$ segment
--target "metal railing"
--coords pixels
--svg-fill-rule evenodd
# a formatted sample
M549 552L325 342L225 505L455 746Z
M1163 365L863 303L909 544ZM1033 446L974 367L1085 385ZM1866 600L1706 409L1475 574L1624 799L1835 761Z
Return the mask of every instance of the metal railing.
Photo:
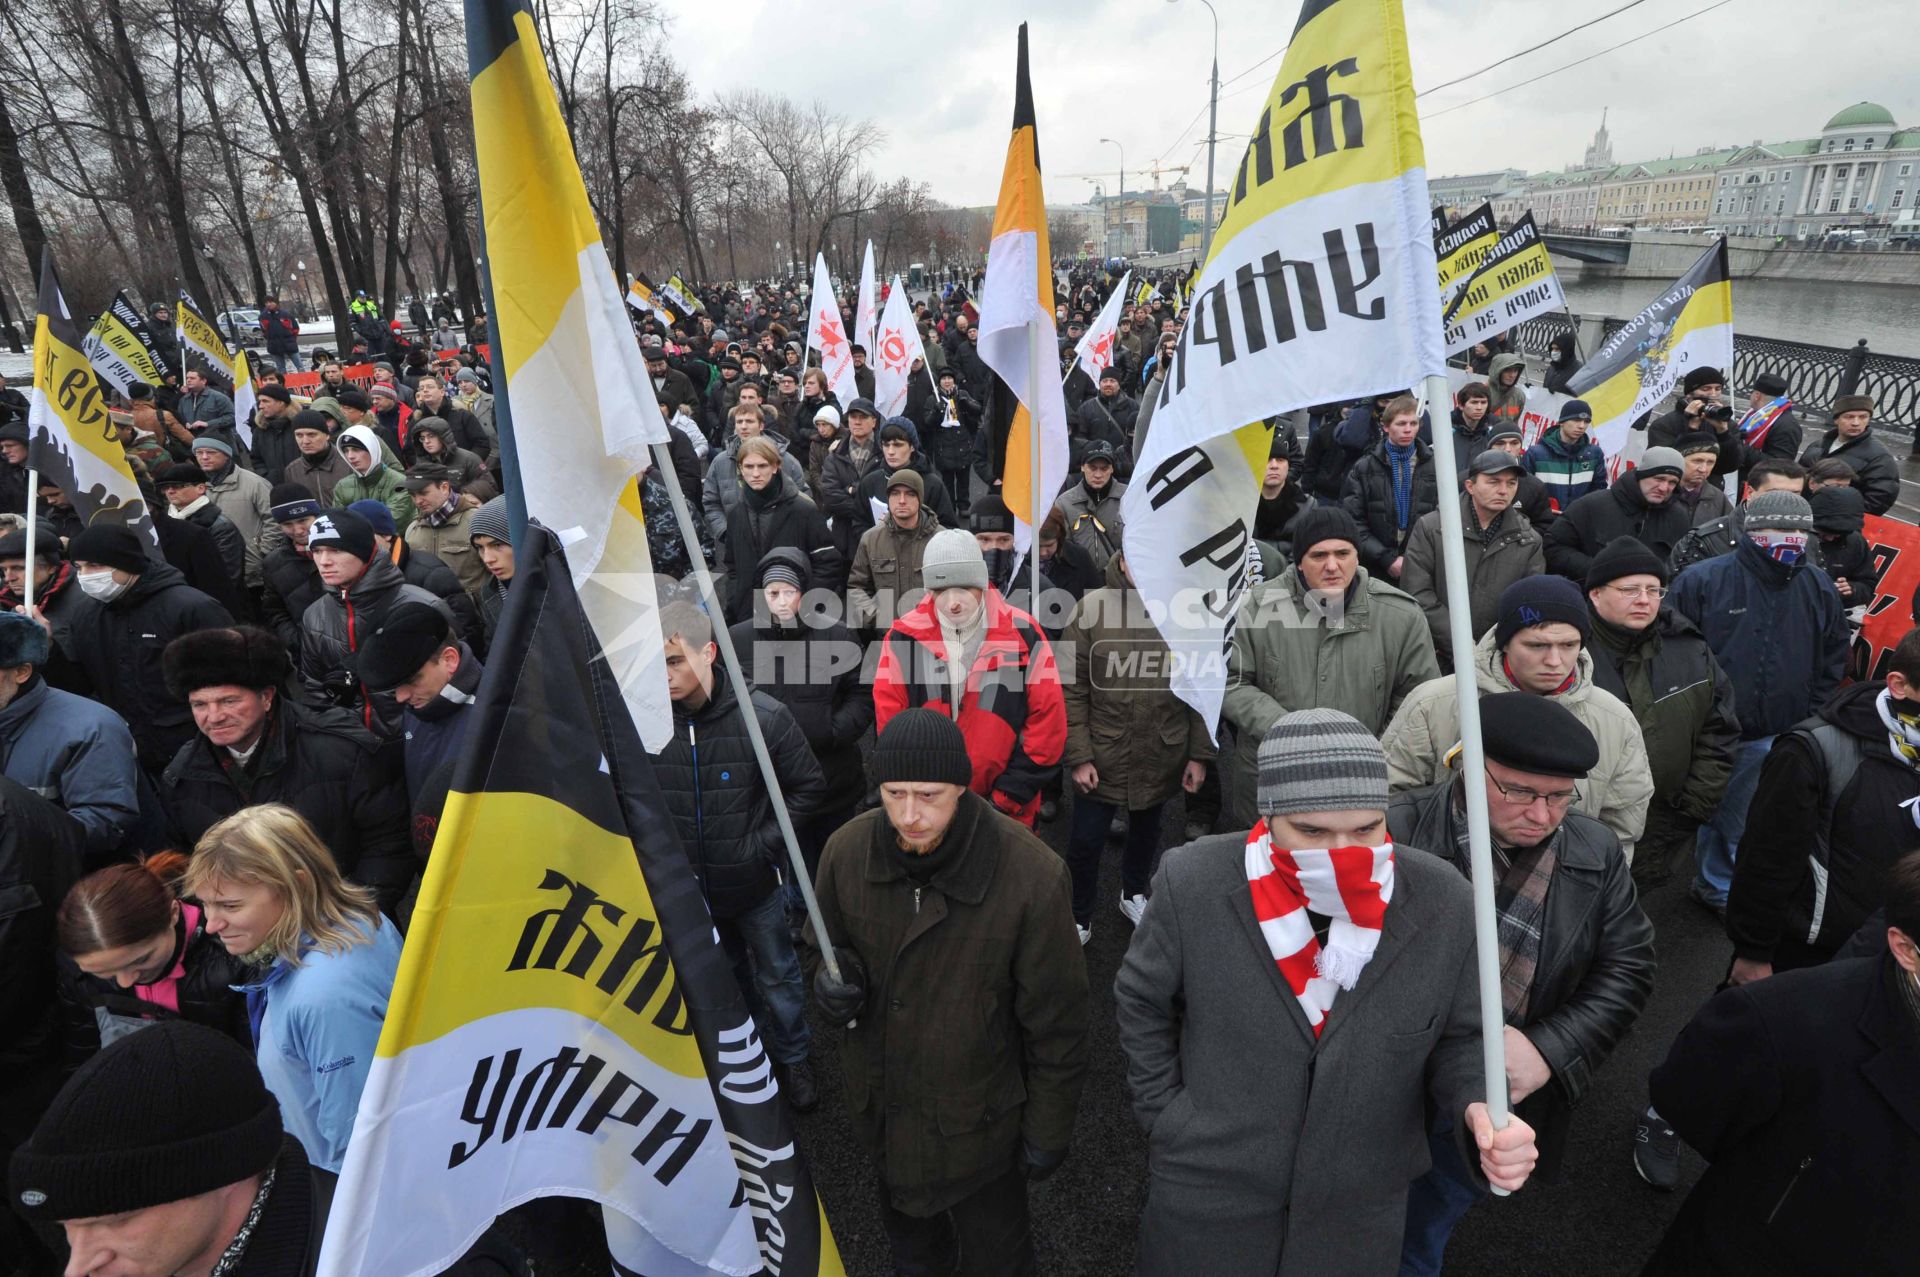
M1834 398L1849 394L1866 395L1875 401L1875 424L1912 439L1920 428L1920 359L1873 352L1863 339L1851 348L1839 348L1736 333L1731 389L1737 399L1759 374L1772 372L1786 379L1802 418L1823 421ZM1535 360L1545 360L1553 337L1576 330L1577 316L1562 313L1537 316L1515 327L1509 334L1516 350ZM1603 336L1610 336L1626 325L1626 320L1610 317L1603 321Z

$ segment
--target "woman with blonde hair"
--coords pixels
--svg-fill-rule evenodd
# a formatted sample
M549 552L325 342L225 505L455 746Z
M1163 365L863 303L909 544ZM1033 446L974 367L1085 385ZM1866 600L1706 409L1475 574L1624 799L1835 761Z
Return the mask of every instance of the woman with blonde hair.
M305 819L287 805L267 804L242 809L211 827L198 843L180 888L203 904L207 931L254 969L254 982L244 987L260 1070L280 1105L287 1130L300 1140L314 1166L339 1173L384 1018L402 948L396 926L379 913L371 890L344 880L331 854Z

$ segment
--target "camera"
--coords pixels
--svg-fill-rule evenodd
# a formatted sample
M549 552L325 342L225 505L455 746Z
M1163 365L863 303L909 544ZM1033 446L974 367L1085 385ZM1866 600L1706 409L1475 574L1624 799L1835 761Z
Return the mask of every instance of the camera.
M1704 408L1702 414L1703 420L1716 422L1725 421L1732 421L1733 411L1730 405L1715 403L1708 403Z

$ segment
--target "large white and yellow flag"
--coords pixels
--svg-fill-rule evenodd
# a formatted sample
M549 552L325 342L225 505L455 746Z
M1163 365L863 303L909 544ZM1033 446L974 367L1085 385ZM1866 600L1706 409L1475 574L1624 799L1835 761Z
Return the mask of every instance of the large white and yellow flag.
M1218 719L1233 621L1248 588L1254 552L1251 529L1271 437L1261 419L1305 406L1403 389L1445 369L1431 219L1400 0L1308 0L1231 185L1224 216L1192 296L1190 313L1156 397L1146 439L1136 441L1136 474L1123 499L1127 564L1174 654L1173 689L1212 726Z
M1734 334L1726 240L1722 238L1705 252L1692 267L1602 345L1569 379L1569 392L1589 403L1593 416L1592 439L1603 449L1611 475L1636 462L1646 446L1646 432L1633 430L1631 425L1667 398L1692 368L1706 366L1728 371L1734 359Z
M672 731L651 559L636 479L648 466L650 444L668 441L666 427L629 320L621 287L607 255L526 8L513 0L467 0L472 110L491 298L496 422L510 463L509 502L524 498L524 513L552 528L566 546L577 590L648 748L662 748Z
M978 354L996 375L987 427L996 446L1004 439L1002 496L1014 516L1016 547L1023 551L1051 509L1067 470L1070 449L1065 402L1057 360L1059 343L1054 314L1054 285L1033 98L1029 75L1027 26L1019 27L1014 112L980 299Z
M1529 212L1499 236L1449 302L1444 312L1446 352L1449 356L1463 352L1482 341L1513 328L1536 315L1565 309L1565 298L1543 239Z

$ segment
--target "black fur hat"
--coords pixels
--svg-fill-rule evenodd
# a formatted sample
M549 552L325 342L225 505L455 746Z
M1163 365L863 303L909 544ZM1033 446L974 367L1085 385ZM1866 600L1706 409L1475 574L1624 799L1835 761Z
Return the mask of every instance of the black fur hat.
M292 668L283 642L273 634L256 626L236 626L201 630L181 636L170 643L163 654L163 672L169 692L180 699L206 687L235 686L258 690L281 686Z

